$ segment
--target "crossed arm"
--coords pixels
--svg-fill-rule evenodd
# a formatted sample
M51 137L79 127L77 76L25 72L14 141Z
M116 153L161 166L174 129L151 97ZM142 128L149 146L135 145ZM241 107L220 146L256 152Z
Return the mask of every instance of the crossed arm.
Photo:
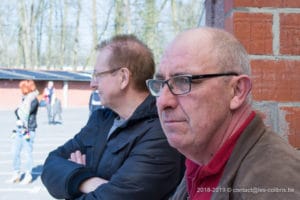
M79 189L81 192L86 194L93 191L98 187L103 184L108 182L107 180L97 177L92 177L86 180L80 185ZM86 165L86 155L81 153L79 150L75 151L76 152L71 153L69 160L78 164Z

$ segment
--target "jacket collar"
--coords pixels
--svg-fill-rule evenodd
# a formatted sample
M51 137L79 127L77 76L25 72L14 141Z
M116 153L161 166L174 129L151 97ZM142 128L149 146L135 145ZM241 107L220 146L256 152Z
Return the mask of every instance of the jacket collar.
M156 105L156 98L151 95L148 95L144 101L139 105L132 115L127 121L128 122L123 124L133 123L140 120L149 118L149 119L153 118L157 118L158 116Z
M229 159L228 162L225 167L223 174L219 183L219 186L222 187L224 186L225 188L232 183L233 179L234 179L242 161L264 133L266 129L266 128L261 118L256 114L256 115L252 121L249 125L244 131L241 135L237 142Z

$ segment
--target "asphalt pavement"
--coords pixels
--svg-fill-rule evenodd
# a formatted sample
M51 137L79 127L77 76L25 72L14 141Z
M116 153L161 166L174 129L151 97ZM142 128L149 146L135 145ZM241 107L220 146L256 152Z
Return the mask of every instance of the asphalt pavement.
M33 182L27 185L21 185L17 183L7 183L7 180L11 177L12 169L12 161L11 146L12 142L11 135L12 131L15 127L16 118L13 110L0 110L0 188L0 200L15 200L19 199L42 200L50 200L54 198L49 195L46 189L41 182L40 175L42 171L44 161L50 151L52 150L74 136L85 124L88 118L88 107L82 108L67 108L63 109L62 117L63 121L62 124L49 125L47 120L46 107L40 107L37 117L38 127L36 130L36 134L33 151L34 167L32 175L33 175ZM21 168L24 166L25 156L21 154L22 163Z

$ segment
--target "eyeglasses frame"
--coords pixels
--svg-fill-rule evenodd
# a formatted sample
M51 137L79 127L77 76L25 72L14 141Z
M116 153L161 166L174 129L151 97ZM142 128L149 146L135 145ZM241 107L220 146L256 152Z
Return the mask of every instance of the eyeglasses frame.
M170 78L166 80L164 80L150 79L146 80L146 84L149 90L153 96L158 97L160 96L160 93L159 93L156 95L155 95L151 92L152 90L151 91L149 84L150 86L150 81L154 81L153 80L157 81L161 81L162 85L161 89L162 88L163 88L166 83L170 91L173 95L183 95L189 93L191 90L191 84L193 80L197 80L201 79L212 78L223 76L238 76L239 74L235 72L226 72L224 73L204 74L198 75L192 75L188 74L182 75L178 75ZM170 80L175 78L178 77L185 77L189 78L189 89L185 92L178 94L174 93L172 87L169 83Z
M92 75L92 80L95 80L99 77L105 74L111 73L115 73L114 72L119 70L124 67L120 67L118 68L112 69L101 72L96 72L94 71Z

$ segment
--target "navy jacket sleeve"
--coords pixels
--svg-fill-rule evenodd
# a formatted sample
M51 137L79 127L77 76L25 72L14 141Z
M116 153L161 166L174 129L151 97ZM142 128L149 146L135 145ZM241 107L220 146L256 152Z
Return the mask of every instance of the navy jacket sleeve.
M78 150L85 154L86 141L91 141L91 139L87 140L87 139L94 131L92 127L96 127L94 117L91 117L88 122L86 126L72 139L68 141L63 145L55 150L50 152L44 164L43 171L41 177L43 183L46 187L51 195L56 198L60 199L67 198L65 199L73 198L77 196L81 195L77 187L82 181L95 175L95 173L89 168L79 164L69 161L70 154ZM78 174L80 174L79 178L71 182L72 177ZM72 185L72 187L69 186Z

